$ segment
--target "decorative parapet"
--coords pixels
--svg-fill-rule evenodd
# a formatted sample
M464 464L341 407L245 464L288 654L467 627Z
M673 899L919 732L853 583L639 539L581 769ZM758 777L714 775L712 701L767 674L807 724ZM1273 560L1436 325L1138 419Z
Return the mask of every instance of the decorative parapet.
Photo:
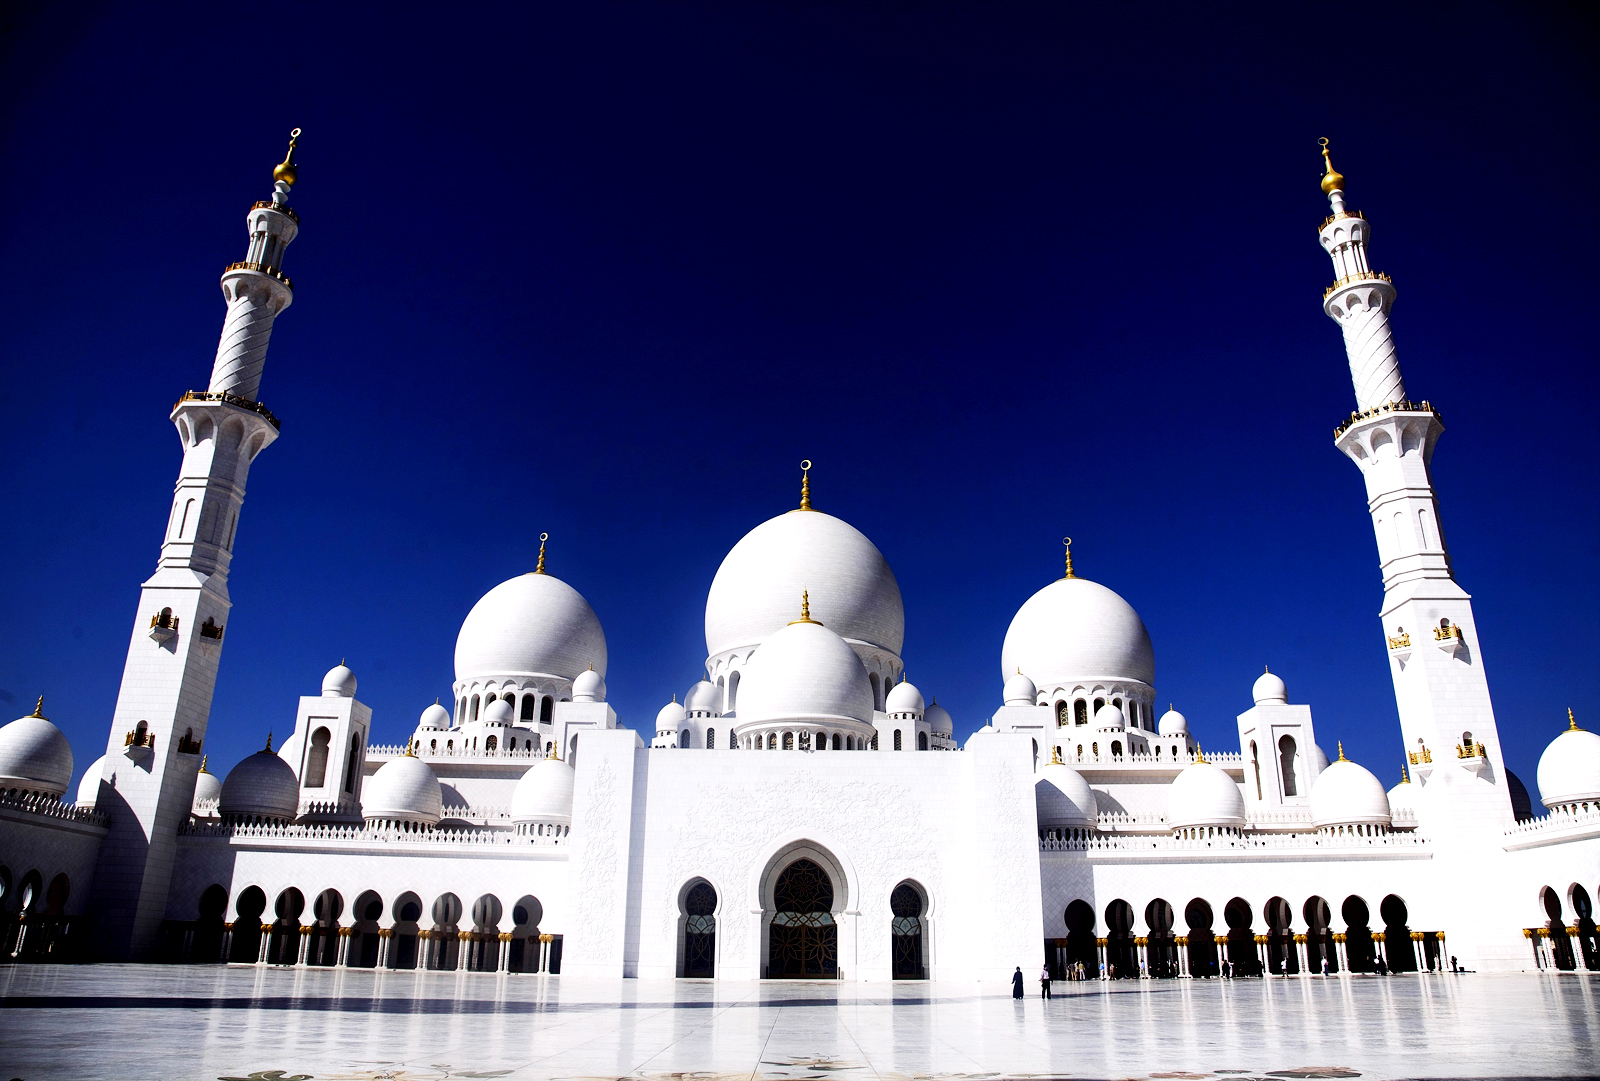
M1410 637L1408 632L1402 632L1397 636L1390 636L1387 638L1388 646L1391 651L1404 649L1408 649L1411 645Z
M105 828L108 824L107 816L93 810L62 802L59 798L36 793L0 792L0 810L17 812L45 817L61 821L78 823Z
M258 262L241 261L233 263L225 267L224 274L240 270L261 273L280 282L292 291L292 280L275 268Z
M1120 813L1099 813L1097 817L1097 827L1100 831L1130 833L1166 833L1170 828L1164 815L1143 815Z
M255 401L223 391L188 391L175 404L174 409L189 401L204 402L221 402L254 412L265 418L275 430L281 429L280 421L266 407Z
M1062 749L1061 760L1062 764L1131 769L1176 769L1192 764L1199 760L1195 752L1185 748L1174 755L1139 752L1115 756L1109 753L1094 754L1090 748L1095 741L1106 743L1097 732L1095 738L1083 740L1086 751L1081 755L1076 752L1077 738L1068 736L1060 745ZM1243 767L1243 755L1238 753L1207 753L1204 761L1223 766ZM1066 733L1069 729L1057 730Z
M551 847L566 844L566 836L516 834L512 831L493 829L446 829L415 823L368 822L360 825L223 821L190 822L179 827L177 836L200 840L220 841L251 840L365 845L417 845L479 848L496 846L515 847Z
M270 200L262 200L252 204L251 210L264 209L274 210L285 214L298 225L299 223L298 214L286 204L280 205Z
M1300 806L1250 812L1247 817L1246 829L1284 832L1298 830L1309 832L1314 830L1309 806Z
M1344 219L1353 219L1366 220L1362 211L1341 211L1328 216L1321 224L1318 229L1319 233L1323 229L1337 220Z
M513 751L500 749L490 750L464 748L431 750L424 746L411 745L410 750L411 754L424 760L437 759L468 759L478 761L502 759L529 761L543 759L549 756L540 749L522 748ZM400 757L407 753L407 745L375 745L368 745L366 755L368 759ZM512 729L514 734L524 730Z
M1417 403L1406 400L1391 402L1363 411L1352 412L1346 420L1334 428L1335 439L1339 438L1355 424L1387 413L1398 412L1409 412L1432 413L1436 419L1440 416L1427 400Z
M1521 821L1504 833L1506 850L1516 850L1585 839L1600 836L1600 801L1581 801L1551 807L1545 816Z
M1325 289L1323 296L1324 300L1336 290L1352 283L1363 281L1381 281L1392 285L1392 280L1388 274L1374 271L1360 271L1340 278Z
M1333 851L1349 853L1379 849L1397 850L1407 854L1420 854L1428 851L1425 840L1413 834L1385 832L1368 836L1354 835L1333 836L1313 833L1277 834L1243 834L1236 831L1217 831L1215 836L1180 837L1098 833L1080 829L1040 830L1040 851L1115 852L1122 853L1227 851L1236 854L1251 852L1269 853L1288 851Z

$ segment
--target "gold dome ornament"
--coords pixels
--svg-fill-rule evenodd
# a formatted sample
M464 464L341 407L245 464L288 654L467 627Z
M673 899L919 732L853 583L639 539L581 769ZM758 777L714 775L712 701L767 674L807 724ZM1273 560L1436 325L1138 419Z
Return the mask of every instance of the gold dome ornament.
M801 614L799 619L790 622L788 625L805 624L814 624L819 626L823 625L818 621L812 619L809 610L809 597L808 590L803 590L802 597Z
M536 568L533 573L542 575L546 573L545 564L545 546L549 536L549 533L540 533L540 546L538 554Z
M810 501L809 478L809 470L812 466L810 459L801 461L802 477L801 502L798 509L804 511L814 510Z
M1076 578L1074 570L1070 546L1072 542L1072 538L1069 536L1063 538L1065 549L1065 566L1064 579L1072 579ZM1018 670L1020 672L1020 666Z
M1318 140L1325 163L1326 170L1321 182L1321 189L1324 194L1331 195L1335 190L1343 191L1345 186L1345 177L1334 169L1332 165L1328 147L1329 141L1325 136Z
M294 159L298 138L302 131L298 127L292 130L288 149L284 161L276 166L273 171L273 179L276 183L280 181L291 187L297 182L297 164Z

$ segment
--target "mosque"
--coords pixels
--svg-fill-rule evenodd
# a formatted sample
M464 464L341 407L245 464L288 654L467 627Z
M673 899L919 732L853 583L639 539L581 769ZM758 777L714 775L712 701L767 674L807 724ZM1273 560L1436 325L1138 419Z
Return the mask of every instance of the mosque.
M1481 970L1600 969L1593 896L1600 890L1600 737L1568 718L1539 761L1539 810L1505 764L1470 598L1453 576L1429 466L1443 424L1432 404L1407 397L1390 330L1394 285L1368 265L1370 223L1345 205L1345 181L1323 151L1329 213L1318 235L1335 268L1322 308L1342 329L1357 401L1333 439L1363 476L1385 584L1379 615L1408 765L1393 789L1318 739L1312 712L1275 673L1257 676L1232 749L1202 749L1181 712L1159 712L1154 648L1140 616L1112 589L1065 570L1018 607L998 655L999 701L990 721L961 744L950 714L904 678L902 593L882 552L850 523L814 507L805 472L797 505L754 527L726 556L708 589L704 679L627 728L607 702L608 647L601 621L578 589L538 566L488 591L460 624L451 705L429 704L403 744L376 744L354 672L340 664L296 703L293 733L217 777L206 770L206 727L231 607L227 579L249 470L280 432L259 394L272 325L294 298L283 255L297 233L295 131L270 197L248 210L249 251L221 276L227 311L210 383L172 407L183 458L157 568L143 585L108 741L70 794L75 753L42 708L0 728L0 947L7 961L126 960L719 979L1007 980L1015 964L1112 978L1338 974L1464 966Z

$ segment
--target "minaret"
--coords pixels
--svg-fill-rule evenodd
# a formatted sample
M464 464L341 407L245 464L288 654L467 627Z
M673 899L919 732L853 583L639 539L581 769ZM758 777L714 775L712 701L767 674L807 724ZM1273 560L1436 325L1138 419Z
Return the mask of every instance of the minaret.
M1435 847L1436 868L1446 870L1457 852L1469 862L1476 851L1481 875L1483 852L1502 850L1501 834L1513 821L1506 773L1470 597L1454 579L1430 472L1431 457L1444 424L1430 404L1407 399L1388 320L1396 292L1388 277L1372 270L1367 253L1372 228L1361 213L1345 208L1345 178L1333 168L1324 138L1325 172L1321 184L1333 211L1320 228L1320 242L1332 259L1336 281L1324 292L1324 310L1343 330L1358 409L1334 429L1336 447L1354 461L1364 477L1385 589L1380 618L1408 761L1423 790L1417 801L1419 828ZM1452 951L1493 963L1503 944L1452 940Z
M154 948L166 905L178 827L189 815L230 607L227 579L250 464L278 435L279 421L256 400L274 319L292 301L292 283L281 271L283 254L298 232L298 218L287 202L297 175L295 152L300 129L294 129L285 160L274 168L272 198L254 204L247 215L249 246L245 260L226 267L220 283L228 308L208 390L186 392L170 413L183 445L183 459L156 573L144 583L109 738L97 809L110 816L110 832L103 845L94 881L97 952L107 959L142 959Z

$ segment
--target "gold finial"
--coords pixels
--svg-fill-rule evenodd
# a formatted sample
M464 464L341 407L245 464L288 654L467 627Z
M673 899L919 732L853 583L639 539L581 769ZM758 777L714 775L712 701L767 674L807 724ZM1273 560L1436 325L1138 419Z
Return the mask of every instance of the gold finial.
M808 511L813 510L810 500L809 483L809 470L812 466L810 459L802 461L802 480L801 501L798 509Z
M1345 756L1342 747L1342 741L1338 741L1338 761L1348 761Z
M1270 674L1270 667L1264 664L1264 674Z
M265 752L269 753L272 752L272 742L273 734L270 730L266 740Z
M208 773L207 767L208 755L202 755L202 761L199 768L199 772L204 773Z
M1051 764L1064 764L1060 756L1060 750L1059 746L1053 746Z
M1336 190L1343 190L1345 185L1345 177L1336 171L1332 165L1328 147L1329 141L1325 136L1318 140L1325 163L1326 171L1321 183L1321 189L1324 194L1330 194Z
M37 699L36 707L32 715L35 718L43 719L42 709L44 698L43 694Z
M1209 762L1204 756L1202 746L1196 742L1196 762L1203 763Z
M809 607L809 597L808 590L803 590L801 612L800 618L794 621L791 621L789 625L802 624L813 624L821 626L821 623L811 618Z
M1568 711L1569 717L1569 731L1582 731L1576 723L1574 714L1572 709L1569 707ZM35 716L39 715L36 710Z
M302 131L298 127L292 130L288 150L284 161L276 166L273 171L274 182L281 181L292 187L297 182L297 164L294 159L298 138Z
M533 573L538 574L545 574L545 548L549 533L540 533L540 547L536 567Z
M1402 767L1402 784L1409 784L1409 777L1406 765L1403 762Z
M415 741L408 740L403 753L403 757L416 757L413 750L413 742Z
M1072 542L1072 538L1069 536L1064 537L1065 555L1065 568L1064 579L1074 579L1076 576L1074 572L1070 546Z

